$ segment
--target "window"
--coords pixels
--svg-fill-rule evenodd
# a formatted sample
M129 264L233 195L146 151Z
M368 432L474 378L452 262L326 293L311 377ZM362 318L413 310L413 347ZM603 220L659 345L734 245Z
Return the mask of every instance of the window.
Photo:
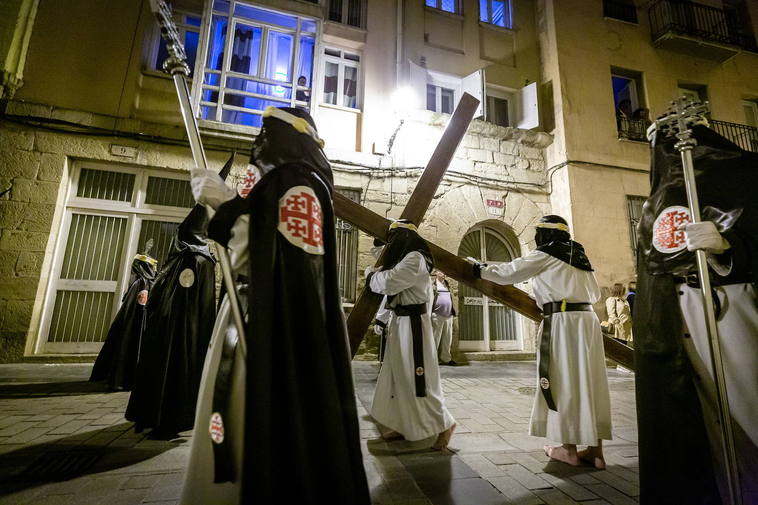
M742 100L742 105L745 117L746 124L753 127L758 127L758 105L755 101Z
M39 351L47 353L98 353L121 300L121 296L128 287L131 262L135 254L144 252L148 240L154 240L150 255L158 260L160 268L167 257L173 235L178 225L195 204L191 192L187 173L114 166L88 162L75 162L71 172L71 182L53 266L52 278L40 333Z
M341 297L343 302L354 302L356 298L358 243L358 229L350 223L339 218L336 218L336 235L338 275ZM336 188L337 192L347 197L354 202L360 202L361 191L356 189L350 189Z
M426 6L438 9L446 12L458 14L461 12L459 2L458 0L426 0L425 3Z
M360 65L360 56L343 50L331 48L324 48L324 69L323 96L322 103L336 105L355 109L359 108L358 91L358 81Z
M455 102L455 90L431 84L427 84L427 94L426 109L432 111L436 112L452 114Z
M633 0L603 0L603 13L604 17L628 22L637 24L638 21L636 8Z
M513 121L516 117L515 103L516 105L515 94L497 86L489 85L486 91L486 97L485 120L499 126L511 126Z
M512 28L512 11L511 0L479 0L480 21L505 28Z
M194 75L194 69L198 47L200 27L201 25L201 16L178 10L173 10L173 18L187 54L187 61L191 71L190 76ZM166 46L166 42L158 31L157 33L155 47L154 46L151 68L159 71L163 70L162 64L169 56Z
M708 100L707 85L691 84L680 83L678 85L678 90L677 96L679 97L684 96L693 101L704 102Z
M365 27L365 11L364 0L329 0L329 8L328 19L335 22L345 24L356 27L361 28Z
M643 196L639 196L627 195L627 200L630 229L630 238L632 251L636 270L637 258L637 245L638 241L637 228L641 218L643 205L647 198Z
M647 141L646 130L650 123L649 111L645 106L642 94L642 78L641 73L625 69L611 68L611 79L617 125L618 137L631 140Z
M213 5L209 42L200 92L200 118L234 124L256 127L261 126L261 115L267 106L309 108L312 84L315 39L317 28L316 20L286 14L235 2L233 13L227 0L216 0Z

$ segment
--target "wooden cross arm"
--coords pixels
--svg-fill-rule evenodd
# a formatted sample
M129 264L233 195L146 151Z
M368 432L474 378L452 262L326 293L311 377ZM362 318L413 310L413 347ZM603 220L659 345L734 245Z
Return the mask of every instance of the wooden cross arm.
M434 256L437 267L452 278L482 292L487 296L507 306L534 321L540 322L543 314L533 300L524 291L509 285L502 285L480 279L474 277L470 263L434 244L427 241ZM390 221L342 195L334 193L334 206L336 215L349 222L370 235L386 241ZM604 344L606 355L630 370L634 370L634 358L632 349L604 335ZM362 334L350 332L351 348L354 356L362 339ZM364 294L368 295L370 291L364 290Z

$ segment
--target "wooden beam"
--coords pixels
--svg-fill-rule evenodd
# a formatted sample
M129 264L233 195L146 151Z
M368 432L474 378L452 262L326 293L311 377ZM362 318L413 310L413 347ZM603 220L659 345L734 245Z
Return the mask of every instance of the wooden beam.
M479 104L479 100L464 92L444 132L400 217L406 219L416 224L420 224L453 157L468 127ZM355 355L369 325L373 320L383 297L365 288L359 295L354 306L349 315L347 325L352 354Z
M541 321L542 313L533 300L523 291L512 286L501 285L473 277L471 264L436 245L427 241L434 256L436 266L450 277L479 291L530 319L537 322ZM390 221L342 195L334 193L334 206L337 216L351 223L368 234L386 241L388 228ZM632 349L604 335L604 348L607 356L630 370L634 370L634 358ZM359 341L353 346L353 355L361 341Z

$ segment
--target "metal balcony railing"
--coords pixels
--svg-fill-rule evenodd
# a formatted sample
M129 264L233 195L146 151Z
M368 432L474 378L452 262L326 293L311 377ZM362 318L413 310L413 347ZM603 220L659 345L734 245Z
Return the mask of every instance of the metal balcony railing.
M630 140L647 142L646 130L650 125L652 121L645 119L630 119L622 117L617 117L617 122L618 138Z
M736 12L728 11L683 0L658 0L651 4L648 10L653 42L657 40L667 33L689 36L716 43L738 46L755 52L756 46L755 38L740 30L741 24Z
M758 128L752 126L736 123L714 120L709 120L709 127L719 134L733 142L746 151L750 151L758 153Z
M617 0L603 0L603 7L604 17L616 19L633 23L638 23L637 11L635 5L629 1Z

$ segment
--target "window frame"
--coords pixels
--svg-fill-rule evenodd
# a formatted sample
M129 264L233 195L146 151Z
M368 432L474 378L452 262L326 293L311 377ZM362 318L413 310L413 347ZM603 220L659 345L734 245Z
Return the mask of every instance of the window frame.
M324 21L341 24L343 25L362 30L366 30L367 14L367 9L368 5L366 0L342 0L342 10L339 21L333 20L330 18L331 8L331 0L329 0L325 2L326 4L326 14ZM358 3L360 7L360 21L359 25L354 25L346 22L349 15L349 6L351 1L354 1Z
M322 50L321 38L323 21L319 19L241 0L229 0L229 12L215 11L213 1L206 1L201 24L201 31L197 59L203 63L201 79L195 79L192 84L191 99L194 114L200 125L216 128L221 124L226 131L255 132L259 130L258 126L223 121L224 109L251 115L261 115L263 111L230 105L223 104L227 88L226 83L228 78L237 78L266 85L281 86L291 89L291 98L281 99L273 96L233 89L232 95L255 98L266 101L279 102L284 106L304 108L303 104L297 100L297 90L311 90L311 100L307 104L307 109L315 118L317 102L313 99L319 92L316 84L320 78L319 71L320 67L319 56ZM233 33L239 23L255 28L261 28L261 46L259 50L258 69L255 75L241 73L230 70L232 39L228 34ZM279 33L285 33L293 35L293 47L291 61L291 81L276 81L259 76L268 55L268 33L272 29ZM210 48L214 15L227 19L227 35L224 41L224 59L221 70L208 68L208 55ZM297 85L298 75L297 68L300 57L300 42L303 37L313 38L313 58L310 88L303 88ZM236 5L245 6L297 19L296 28L292 28L234 15ZM202 95L207 89L217 93L217 102L202 101ZM204 83L208 74L219 75L219 84L215 86ZM216 107L214 118L207 118L202 117L203 107ZM304 20L315 24L315 32L303 31Z
M504 15L504 24L502 25L497 24L492 21L492 15L493 11L492 6L492 0L479 0L478 4L479 8L479 22L492 26L512 30L514 25L513 20L513 0L503 0L505 12ZM483 1L486 1L487 5L487 11L486 16L483 17L481 6Z
M633 97L630 98L632 113L640 108L647 108L646 97L644 82L644 74L641 72L612 66L610 70L611 83L611 90L613 99L614 115L616 120L617 138L623 140L648 143L645 133L648 125L635 124L636 120L631 117L625 118L620 118L618 114L618 102L616 100L616 93L613 84L613 79L618 78L630 81L633 85ZM626 129L622 128L624 122L628 123Z
M637 227L641 218L643 205L647 198L646 196L636 195L626 195L627 210L630 236L630 244L632 253L632 257L634 261L634 269L637 270L637 257L638 253L637 246L637 242L638 238L637 233ZM638 214L635 210L639 210Z
M463 78L426 69L427 73L425 92L430 85L436 87L435 94L435 110L428 109L426 103L426 94L424 94L424 110L442 114L452 114L456 107L459 99L462 95L461 90ZM452 111L448 113L441 111L442 89L450 90L453 92L452 107Z
M746 125L758 128L758 102L751 100L741 100L741 102L745 123ZM750 124L748 117L745 113L748 108L752 110L754 121L755 124Z
M183 44L186 44L186 32L190 31L198 33L198 48L196 54L196 60L193 62L187 62L191 70L191 76L187 79L192 80L195 74L195 67L200 56L204 21L203 13L198 13L180 9L172 9L172 18L176 26ZM162 69L163 62L157 62L160 46L163 40L160 28L156 25L154 30L145 70L159 73L164 76L167 76ZM200 25L190 25L185 22L177 21L177 15L195 17L200 20Z
M334 46L322 45L320 54L319 71L320 80L319 83L319 98L318 105L353 112L358 112L362 111L362 83L361 64L363 56L361 51ZM344 96L344 75L345 67L356 68L356 107L351 107L339 103ZM327 62L333 63L338 65L337 85L337 104L332 104L324 100L325 89L326 67ZM358 57L358 61L345 58L345 54L349 54ZM325 52L330 51L339 51L340 56L329 55ZM313 102L313 93L312 91L311 102Z
M442 4L443 0L431 0L436 4L433 6L426 3L430 0L424 0L424 5L426 8L433 9L448 14L459 15L459 16L463 15L462 8L462 0L453 0L454 4L453 11L447 11L442 8Z
M487 100L491 97L506 100L508 104L508 124L504 125L497 125L497 123L490 121L488 117L490 108L488 102L485 106L485 113L484 120L489 123L504 127L515 126L516 122L517 111L516 107L517 91L510 88L492 84L486 84L485 91L485 100Z
M336 253L338 274L341 278L341 268L343 259L347 256L351 256L347 263L356 266L350 271L346 272L349 281L343 285L340 278L339 286L341 297L341 301L343 305L352 305L357 301L358 263L358 258L360 235L358 228L354 225L337 217L335 220L335 236L337 240L337 249ZM334 191L357 203L360 203L362 192L361 188L337 186ZM340 249L341 239L340 233L348 233L351 235L348 239L351 249L346 251ZM342 296L344 294L349 296Z

